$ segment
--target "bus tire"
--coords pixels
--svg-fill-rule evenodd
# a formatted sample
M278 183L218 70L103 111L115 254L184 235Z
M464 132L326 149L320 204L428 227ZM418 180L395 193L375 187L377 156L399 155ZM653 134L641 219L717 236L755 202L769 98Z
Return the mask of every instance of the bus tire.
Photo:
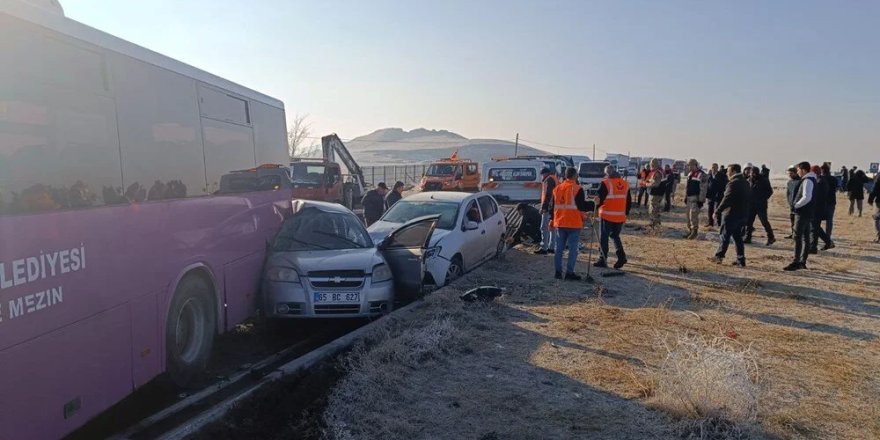
M216 314L214 308L213 289L203 277L190 275L185 277L176 288L166 323L166 348L167 370L172 381L181 387L193 386L204 373L211 353L216 329Z

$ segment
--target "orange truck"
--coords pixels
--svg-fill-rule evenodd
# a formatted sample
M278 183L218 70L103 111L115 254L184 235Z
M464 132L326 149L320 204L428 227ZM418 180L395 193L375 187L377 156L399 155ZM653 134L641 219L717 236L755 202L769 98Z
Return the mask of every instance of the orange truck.
M293 185L293 194L295 198L336 203L342 204L344 201L342 176L339 164L322 158L294 158L290 164L291 178Z
M420 183L419 188L423 191L478 191L480 183L480 173L478 163L471 160L457 158L457 154L453 154L453 156L447 159L442 159L431 163L426 170Z

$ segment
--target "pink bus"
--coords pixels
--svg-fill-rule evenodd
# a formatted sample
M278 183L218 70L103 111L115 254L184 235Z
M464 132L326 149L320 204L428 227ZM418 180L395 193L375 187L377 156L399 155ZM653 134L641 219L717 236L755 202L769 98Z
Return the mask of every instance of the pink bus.
M285 113L281 102L65 18L56 1L0 0L0 373L0 440L51 439L64 436L164 371L182 385L204 369L215 335L231 328L255 311L266 241L277 232L292 195L288 185L238 185L241 176L260 174L258 164L287 164Z

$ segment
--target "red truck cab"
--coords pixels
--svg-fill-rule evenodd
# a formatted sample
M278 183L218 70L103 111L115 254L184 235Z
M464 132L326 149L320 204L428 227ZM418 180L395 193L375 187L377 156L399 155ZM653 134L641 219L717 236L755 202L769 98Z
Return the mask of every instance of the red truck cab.
M343 184L340 166L338 163L327 161L323 159L313 159L300 158L293 159L290 165L291 177L293 185L293 194L295 198L336 203L343 203Z

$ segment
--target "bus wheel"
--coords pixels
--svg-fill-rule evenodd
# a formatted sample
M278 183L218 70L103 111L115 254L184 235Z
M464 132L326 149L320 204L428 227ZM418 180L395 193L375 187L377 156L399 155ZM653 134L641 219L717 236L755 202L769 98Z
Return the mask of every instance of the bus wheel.
M186 276L178 286L166 321L166 346L168 373L173 382L181 386L189 386L194 384L204 372L212 349L216 326L216 315L213 305L213 291L208 282L198 276Z

